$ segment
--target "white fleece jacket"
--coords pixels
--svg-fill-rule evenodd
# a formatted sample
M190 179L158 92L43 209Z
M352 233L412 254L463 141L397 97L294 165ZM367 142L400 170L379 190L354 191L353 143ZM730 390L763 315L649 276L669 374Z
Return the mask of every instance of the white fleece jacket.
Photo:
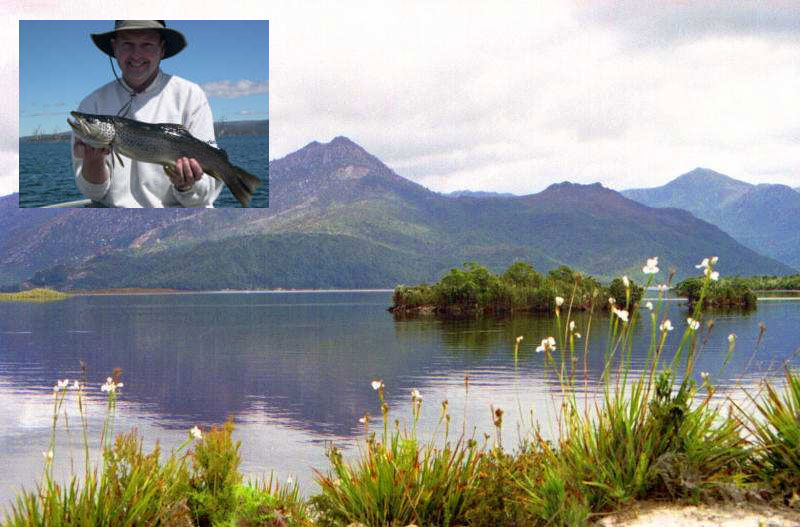
M103 184L94 184L85 180L82 174L83 161L73 156L73 165L79 190L88 198L110 207L212 207L221 190L222 183L206 174L190 189L184 192L178 191L170 182L160 165L136 161L123 157L124 167L117 161L112 165L111 155L106 157L106 164L111 178ZM168 123L181 124L200 140L214 142L214 134L212 113L204 92L198 85L176 76L169 75L159 71L155 81L143 91L134 96L130 110L125 117L151 123ZM116 115L130 99L129 93L116 80L103 86L80 102L79 111L84 113Z

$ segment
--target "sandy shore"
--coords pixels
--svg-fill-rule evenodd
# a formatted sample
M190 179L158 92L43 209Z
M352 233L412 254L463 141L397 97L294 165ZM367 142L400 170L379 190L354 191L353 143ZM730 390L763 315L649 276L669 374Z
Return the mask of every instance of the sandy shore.
M657 502L643 502L635 505L628 511L604 518L595 523L595 527L664 527L669 526L692 527L800 527L800 511L784 508L779 508L749 503L739 504L726 504L687 506Z

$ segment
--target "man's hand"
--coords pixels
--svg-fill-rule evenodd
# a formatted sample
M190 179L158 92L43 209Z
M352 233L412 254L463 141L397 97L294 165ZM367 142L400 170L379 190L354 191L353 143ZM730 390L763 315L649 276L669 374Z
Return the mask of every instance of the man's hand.
M193 158L182 157L178 159L174 170L167 170L165 166L165 172L176 189L180 191L184 191L188 190L198 181L203 177L203 170L198 161Z
M83 160L83 168L82 173L85 180L91 183L97 184L104 183L109 177L105 164L105 158L111 151L107 148L95 148L85 143L76 137L73 147L73 153L76 158Z
M106 147L98 148L93 147L85 143L76 137L73 147L73 153L76 158L84 159L84 161L104 161L105 156L109 154L110 150Z

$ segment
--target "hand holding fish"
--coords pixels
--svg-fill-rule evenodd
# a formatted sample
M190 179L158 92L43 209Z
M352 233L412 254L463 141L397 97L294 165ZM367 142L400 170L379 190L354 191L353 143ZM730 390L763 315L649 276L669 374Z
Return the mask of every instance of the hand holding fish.
M106 147L94 147L84 142L76 136L73 148L74 157L84 159L84 178L91 183L104 183L109 177L108 172L105 166L105 159L106 155L110 154L110 149Z
M165 168L165 172L172 184L180 191L184 191L188 190L203 177L203 170L198 161L194 158L180 157L175 163L174 169L168 169L168 164Z

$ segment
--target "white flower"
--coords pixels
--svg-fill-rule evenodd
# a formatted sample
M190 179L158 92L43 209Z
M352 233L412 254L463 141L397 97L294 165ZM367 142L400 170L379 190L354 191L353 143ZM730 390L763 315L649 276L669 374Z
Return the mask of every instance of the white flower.
M643 267L642 272L645 274L655 274L659 272L659 268L657 267L658 263L658 257L654 257L647 259L646 267Z
M609 304L614 305L615 303L615 298L613 297L609 297L608 302L609 300Z
M660 292L665 292L670 288L665 284L660 284L657 286L657 290Z
M653 305L651 301L647 301L645 304L645 306L648 310L652 311L653 309Z
M718 260L718 257L713 257L710 259L705 257L702 262L694 267L699 268L697 269L703 268L706 276L710 277L710 279L716 281L719 277L719 273L715 271L712 272L710 266L716 264Z
M364 416L359 419L359 423L363 424L367 424L369 421L369 416L365 414Z
M581 334L579 332L575 332L574 334L576 338L581 338Z
M569 329L571 332L574 331L575 327L575 323L574 321L570 321L569 325Z
M627 276L623 276L622 279L623 283L626 288L630 287L630 282Z
M58 380L56 385L53 388L54 391L58 391L63 390L67 388L69 384L69 380L68 379L64 379L62 380Z
M523 340L523 336L520 336L516 337L516 343L518 344Z
M687 323L691 329L697 331L695 330L699 329L700 325L699 321L694 320L694 319L690 317L688 318L687 319Z
M382 380L373 380L371 383L372 388L376 391L380 389L384 386Z
M671 331L674 329L669 319L666 319L660 326L660 330L663 331Z
M115 383L111 377L108 377L105 384L101 385L101 391L111 393L115 393L117 389L123 387L125 383Z
M619 317L622 321L627 323L628 321L629 314L627 310L621 310L613 307L612 312Z
M190 430L190 434L192 438L198 440L202 439L202 433L199 427L195 426Z
M564 298L559 296L556 296L555 299L556 306L560 306L563 305L564 301Z
M71 389L75 390L79 390L81 387L81 386L78 380L75 380L71 388Z
M413 388L411 391L412 401L416 402L419 401L421 402L423 398L418 390L419 389Z
M732 333L728 335L728 339L729 343L733 344L735 342L736 336L734 333Z
M709 375L709 373L704 371L703 372L699 372L701 377L704 381L708 381Z
M536 352L548 351L552 351L556 349L556 342L553 337L549 337L542 340L540 346L536 348Z

